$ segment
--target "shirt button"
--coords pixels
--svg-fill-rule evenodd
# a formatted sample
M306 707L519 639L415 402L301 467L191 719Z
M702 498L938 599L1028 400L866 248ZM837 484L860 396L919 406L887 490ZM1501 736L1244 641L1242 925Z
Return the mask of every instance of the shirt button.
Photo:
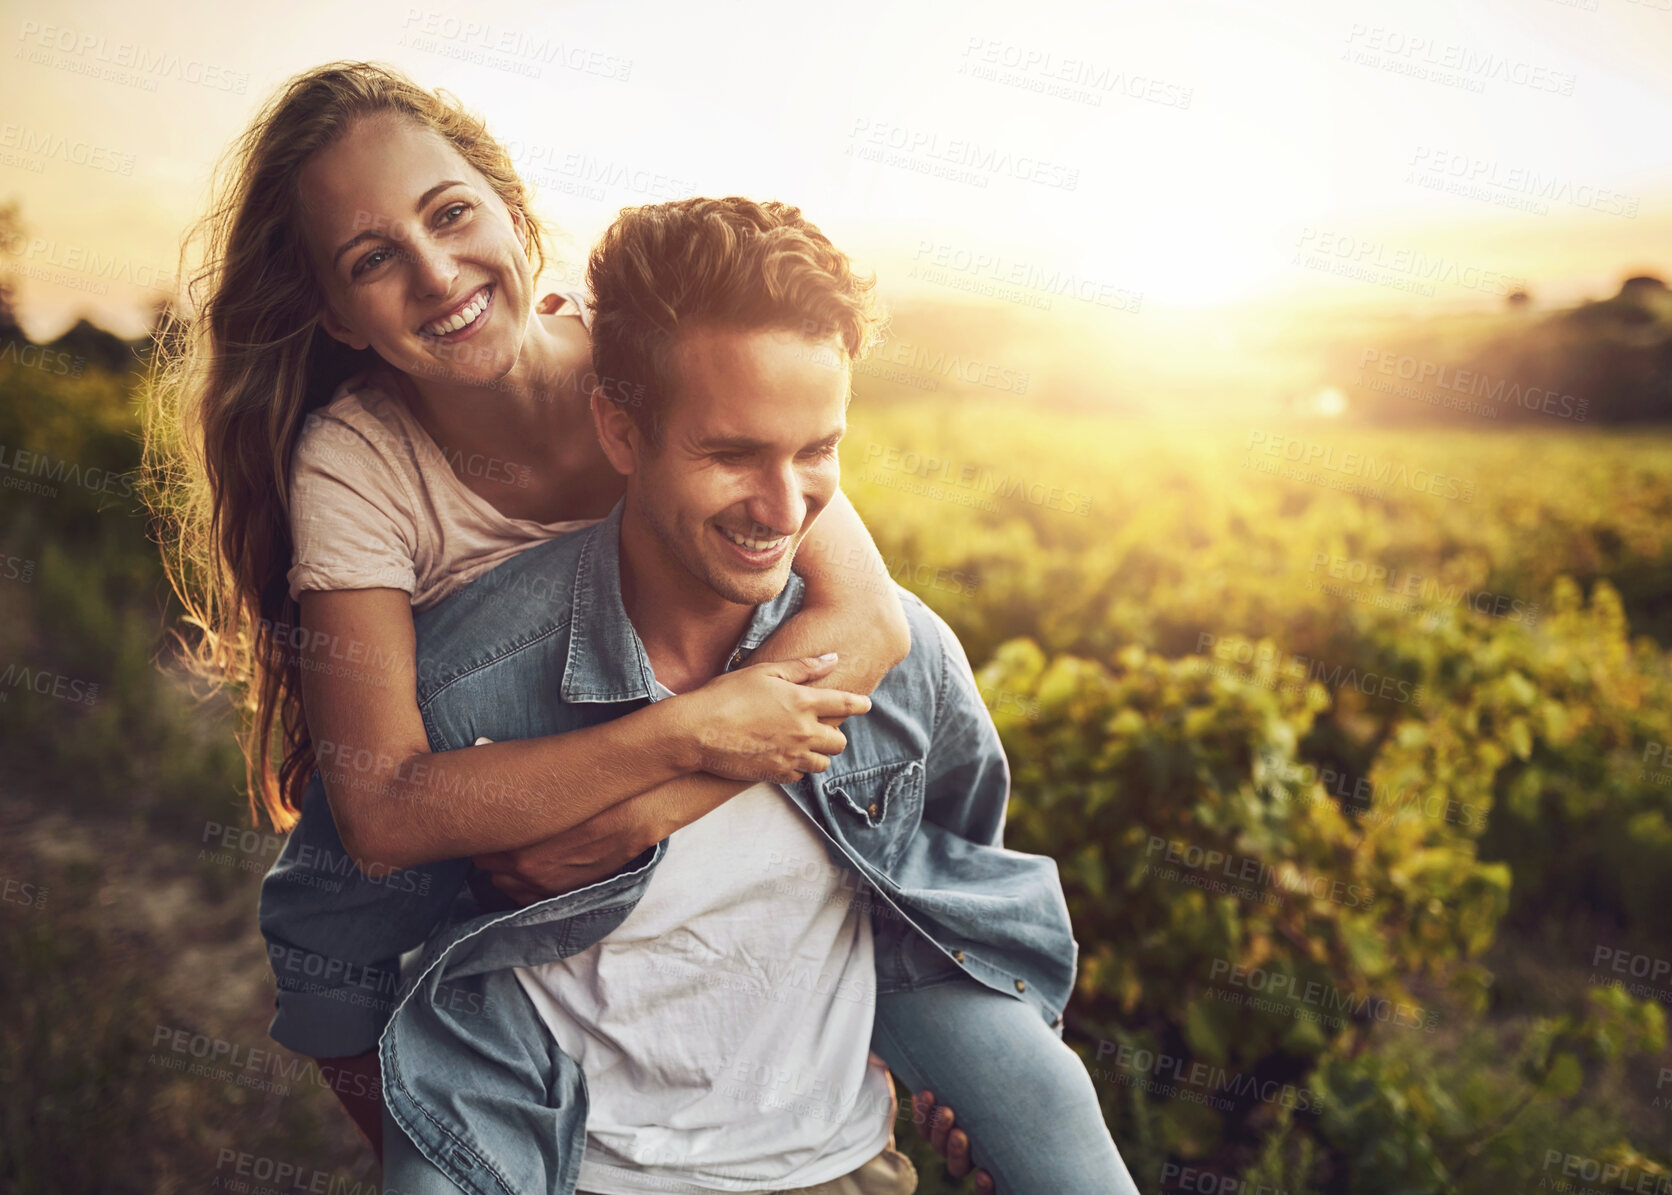
M876 802L872 802L868 807L868 816L874 820L880 815L880 807Z
M952 955L956 961L961 964L965 961L965 953L961 950L955 950Z
M1015 982L1015 987L1018 992L1025 992L1027 985L1025 979L1017 979Z

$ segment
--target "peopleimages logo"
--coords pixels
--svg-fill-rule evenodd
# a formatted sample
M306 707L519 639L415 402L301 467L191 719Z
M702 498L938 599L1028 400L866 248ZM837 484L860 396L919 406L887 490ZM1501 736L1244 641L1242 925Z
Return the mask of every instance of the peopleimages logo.
M42 696L51 696L74 704L95 705L98 699L100 686L96 683L60 674L44 669L32 669L25 665L9 664L0 675L0 700L11 690L29 691Z
M1216 674L1248 683L1260 683L1258 673L1269 666L1276 679L1297 687L1314 681L1331 689L1354 688L1366 695L1399 702L1422 704L1426 698L1425 686L1394 676L1359 670L1355 667L1282 652L1268 643L1254 644L1246 640L1203 632L1198 635L1197 654L1255 670L1254 675L1241 675L1226 667L1209 665Z
M1374 889L1325 875L1308 875L1286 859L1273 864L1257 858L1150 835L1144 857L1152 860L1159 852L1167 863L1193 871L1218 875L1234 883L1252 883L1272 890L1272 895L1283 894L1303 895L1353 908L1368 907L1374 903Z
M1467 369L1367 346L1361 353L1360 374L1373 368L1378 373L1412 383L1417 386L1488 399L1497 403L1583 423L1589 411L1589 400L1535 385L1523 386L1521 382L1493 376L1477 369ZM1497 409L1482 406L1495 417Z
M1112 1054L1115 1066L1122 1072L1154 1077L1152 1084L1166 1088L1153 1094L1178 1095L1177 1086L1183 1085L1280 1106L1302 1112L1323 1110L1323 1098L1313 1090L1229 1070L1224 1067L1104 1039L1099 1041L1095 1056L1099 1062ZM1228 1111L1235 1105L1222 1098L1214 1105Z
M127 498L134 495L133 479L129 474L76 464L47 454L0 445L0 473L20 475L24 478L46 478L59 483L76 485L96 493L119 494ZM57 496L57 490L37 481L22 481L18 477L6 476L0 482L7 488L22 489L53 497Z
M1377 562L1361 560L1319 551L1312 554L1308 570L1314 576L1321 571L1330 578L1353 585L1364 584L1393 596L1416 599L1429 605L1453 608L1465 606L1476 614L1532 624L1537 620L1540 606L1506 594L1482 590L1470 590L1462 585L1443 584L1435 579ZM1341 590L1343 595L1351 595L1353 590ZM1308 588L1317 588L1314 580Z
M1672 1195L1672 1176L1554 1149L1547 1149L1542 1169L1547 1172L1540 1182L1540 1186L1559 1191L1581 1192L1582 1188L1571 1182L1551 1179L1548 1173L1554 1168L1559 1170L1564 1179L1579 1179L1587 1183L1597 1184L1595 1190L1629 1192L1633 1195Z
M1354 451L1337 452L1334 446L1253 428L1248 434L1245 450L1251 456L1262 453L1304 468L1313 467L1365 480L1374 484L1408 488L1414 491L1465 502L1473 500L1475 483L1429 469L1409 469L1405 464Z
M1439 1022L1439 1012L1370 995L1359 996L1318 980L1304 981L1293 975L1273 969L1234 964L1223 958L1215 958L1210 969L1210 982L1225 979L1239 992L1208 991L1218 998L1260 1010L1297 1015L1294 1005L1301 1004L1331 1012L1344 1012L1349 1016L1434 1032ZM1315 1016L1307 1017L1338 1028L1345 1024L1340 1016Z

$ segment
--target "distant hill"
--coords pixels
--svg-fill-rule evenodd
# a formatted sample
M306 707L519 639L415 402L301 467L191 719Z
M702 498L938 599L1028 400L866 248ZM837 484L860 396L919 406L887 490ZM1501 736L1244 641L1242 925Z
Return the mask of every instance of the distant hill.
M101 368L118 374L139 366L148 350L149 338L145 337L132 341L124 340L83 318L62 335L44 347L69 354L84 361L89 368Z
M1459 334L1458 329L1428 327L1410 334L1394 353L1351 365L1362 372L1352 400L1356 410L1377 422L1464 421L1478 425L1483 417L1505 424L1567 422L1614 425L1672 421L1672 293L1661 279L1645 275L1627 278L1614 296L1543 316L1530 313L1494 322L1489 331Z

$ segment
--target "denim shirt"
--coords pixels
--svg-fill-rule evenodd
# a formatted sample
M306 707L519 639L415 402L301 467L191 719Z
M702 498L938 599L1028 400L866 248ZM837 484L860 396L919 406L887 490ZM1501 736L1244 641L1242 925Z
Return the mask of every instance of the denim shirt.
M642 897L668 847L666 838L605 879L513 911L485 911L473 894L468 860L450 860L372 878L355 867L342 845L316 772L298 824L263 883L259 916L278 986L272 1037L315 1058L347 1056L379 1045L386 1107L426 1156L464 1190L482 1195L574 1190L585 1139L585 1077L545 1031L510 970L562 959L589 947L619 926ZM829 858L870 882L878 996L917 987L929 971L955 969L1030 1006L1057 1030L1072 990L1078 953L1055 860L1002 847L1009 782L1007 762L961 646L942 619L902 589L912 649L873 692L871 711L843 723L848 745L827 770L784 788L822 833ZM619 586L620 503L604 522L526 550L416 618L419 707L434 751L561 733L626 715L658 698L650 662L625 612ZM735 667L801 604L802 582L793 573L781 594L756 608L727 668ZM486 789L479 795L530 809L540 794ZM325 770L364 768L365 760L335 759L320 745Z

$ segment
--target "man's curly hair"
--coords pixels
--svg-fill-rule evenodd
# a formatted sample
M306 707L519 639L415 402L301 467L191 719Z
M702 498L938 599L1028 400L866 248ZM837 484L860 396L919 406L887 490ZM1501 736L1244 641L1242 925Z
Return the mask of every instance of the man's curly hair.
M593 311L592 346L595 371L608 397L622 404L652 443L661 443L662 408L676 381L670 374L672 347L682 331L696 326L793 330L815 345L836 337L849 363L859 359L879 337L883 321L874 296L875 278L855 275L846 256L793 205L730 197L689 199L624 209L592 252L587 273Z

